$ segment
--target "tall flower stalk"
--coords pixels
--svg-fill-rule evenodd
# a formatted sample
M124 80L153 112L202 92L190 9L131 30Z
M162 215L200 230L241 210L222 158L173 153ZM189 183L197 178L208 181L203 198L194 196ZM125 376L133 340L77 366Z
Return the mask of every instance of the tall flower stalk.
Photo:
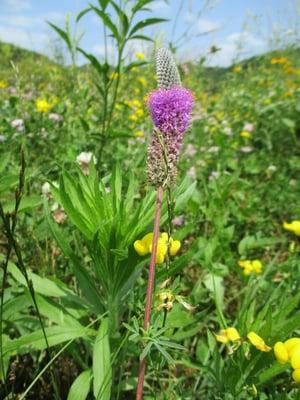
M164 190L167 192L169 216L170 218L171 198L171 186L176 182L177 169L177 165L183 140L183 136L189 125L194 98L191 92L187 89L182 87L177 67L169 50L165 49L159 49L157 53L156 62L156 69L158 80L158 89L152 92L149 97L148 106L150 111L154 126L153 134L148 148L147 165L147 173L149 183L156 188L157 192L151 255L149 267L149 273L146 297L146 302L144 318L144 330L148 329L150 321L155 278L155 270L161 211ZM146 369L146 358L143 358L140 363L140 367L138 381L136 399L141 400L143 393L143 387Z

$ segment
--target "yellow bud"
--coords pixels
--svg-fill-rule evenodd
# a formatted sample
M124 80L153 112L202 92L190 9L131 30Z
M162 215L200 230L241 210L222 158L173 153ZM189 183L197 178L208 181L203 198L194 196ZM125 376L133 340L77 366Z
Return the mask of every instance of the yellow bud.
M262 265L261 261L257 260L253 260L255 261L252 261L252 266L256 273L259 274L262 272Z
M238 332L235 327L229 327L231 328L227 328L226 331L227 336L230 341L235 341L240 339L240 336Z
M291 338L284 342L284 345L289 355L290 358L295 346L300 345L300 338Z
M256 347L259 350L263 352L269 352L271 349L271 347L267 346L262 338L254 332L249 332L247 336L247 337L252 345Z
M280 342L277 342L274 347L274 353L276 358L279 363L284 364L289 361L289 355L284 343Z
M171 240L170 253L171 256L175 256L177 254L181 247L181 242L178 240Z
M215 334L216 339L217 341L225 344L229 342L229 340L226 334L226 331L224 330L222 330L218 333L220 334Z
M296 345L293 349L291 355L291 364L294 369L300 369L300 345Z
M134 247L135 251L139 254L137 255L143 256L147 254L148 253L148 249L146 248L141 240L138 240L134 242Z
M147 248L149 253L151 252L151 249L153 237L153 233L152 232L147 234L142 238L143 245Z
M292 376L294 380L296 383L300 383L300 369L296 369L295 372L294 370Z

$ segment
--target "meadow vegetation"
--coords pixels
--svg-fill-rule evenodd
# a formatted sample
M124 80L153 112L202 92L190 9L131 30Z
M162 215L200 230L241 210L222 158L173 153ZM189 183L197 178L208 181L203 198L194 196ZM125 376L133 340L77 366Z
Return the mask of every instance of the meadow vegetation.
M1 340L0 397L4 399L116 399L135 399L140 358L147 361L144 389L144 400L247 399L298 399L300 378L300 260L300 69L299 48L291 46L242 61L228 68L207 68L202 61L178 63L182 86L192 91L194 98L192 117L181 151L176 182L163 198L151 322L147 329L142 329L155 208L155 189L147 183L146 167L147 149L154 128L147 105L149 95L157 86L152 54L137 53L130 63L122 61L122 49L131 36L142 35L143 24L136 31L120 10L116 9L122 36L107 19L105 0L93 11L115 38L120 57L117 65L110 65L79 49L89 63L82 67L60 65L47 58L4 43L0 44L0 214ZM70 41L69 51L75 51Z

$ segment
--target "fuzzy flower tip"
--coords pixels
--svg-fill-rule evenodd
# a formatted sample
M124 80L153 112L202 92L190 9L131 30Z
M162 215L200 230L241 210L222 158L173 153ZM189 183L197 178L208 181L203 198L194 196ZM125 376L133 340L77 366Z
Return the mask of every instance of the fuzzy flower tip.
M162 88L154 91L150 94L148 103L154 125L163 133L178 133L183 134L187 129L189 125L194 98L193 94L187 89L180 86L174 86L169 89Z

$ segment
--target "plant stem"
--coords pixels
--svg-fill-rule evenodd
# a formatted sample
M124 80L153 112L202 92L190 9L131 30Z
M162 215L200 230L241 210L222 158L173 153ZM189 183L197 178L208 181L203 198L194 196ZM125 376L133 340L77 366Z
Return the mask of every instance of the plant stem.
M146 302L144 318L144 330L147 330L150 320L154 285L155 275L155 269L159 231L160 220L162 203L163 193L163 189L160 185L157 190L156 207L155 215L153 232L152 249L149 267L149 273L147 290L146 297ZM140 361L140 365L138 381L136 396L136 400L142 400L143 389L146 367L146 357Z

